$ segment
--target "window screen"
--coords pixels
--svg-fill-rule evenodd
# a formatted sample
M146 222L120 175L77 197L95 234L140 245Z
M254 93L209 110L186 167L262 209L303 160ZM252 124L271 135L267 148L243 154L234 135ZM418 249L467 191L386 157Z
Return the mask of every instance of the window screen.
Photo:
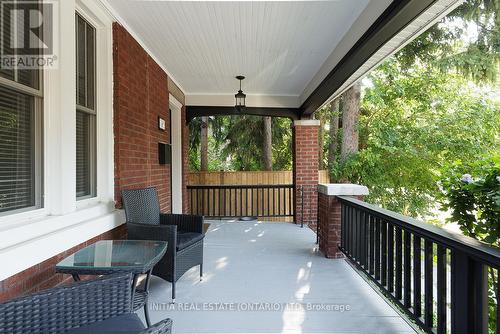
M80 15L76 14L76 89L76 99L77 103L76 120L76 195L78 199L93 197L96 195L96 136L95 132L96 124L95 95L95 29L84 19Z
M35 69L26 70L4 68L0 70L0 215L9 214L14 211L38 208L42 206L42 125L42 117L41 102L42 96L40 88L40 71ZM11 43L11 22L8 9L14 9L15 4L11 3L5 5L0 22L2 34L1 42L7 45ZM24 30L20 29L18 34L23 34Z
M37 146L35 141L40 139L37 122L35 106L35 97L17 91L6 86L0 85L0 212L40 206L41 202L39 184L36 180L41 178L38 167L36 151Z

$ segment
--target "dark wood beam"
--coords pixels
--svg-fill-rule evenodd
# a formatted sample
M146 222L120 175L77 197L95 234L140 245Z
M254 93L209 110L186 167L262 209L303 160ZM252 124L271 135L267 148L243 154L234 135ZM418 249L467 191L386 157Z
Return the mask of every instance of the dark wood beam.
M249 115L265 116L280 117L285 117L294 120L299 119L300 109L298 108L286 108L264 107L247 107L241 110L236 109L235 107L213 106L186 106L186 120L188 124L194 117L223 115L240 115L244 114Z
M433 4L437 0L394 0L391 4L363 35L304 102L300 108L302 110L301 117L307 118L326 102L356 71L360 67L385 44Z

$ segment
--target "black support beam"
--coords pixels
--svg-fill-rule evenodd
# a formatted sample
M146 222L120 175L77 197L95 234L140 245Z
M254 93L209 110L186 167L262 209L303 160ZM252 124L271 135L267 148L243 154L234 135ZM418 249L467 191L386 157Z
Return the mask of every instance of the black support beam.
M265 116L280 117L284 117L289 118L293 120L299 119L300 109L296 108L285 108L263 107L246 107L240 111L234 107L212 106L187 106L186 111L187 115L186 120L189 123L193 118L198 117L206 116L227 115L240 115L244 114L249 115Z
M437 0L394 0L391 4L350 50L324 79L305 101L300 108L302 112L301 117L307 118L326 102L362 65L384 45L435 2Z

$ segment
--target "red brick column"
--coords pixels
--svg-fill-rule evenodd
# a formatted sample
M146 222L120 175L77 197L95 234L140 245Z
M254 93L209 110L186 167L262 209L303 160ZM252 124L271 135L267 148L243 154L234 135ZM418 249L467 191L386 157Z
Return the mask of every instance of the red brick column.
M318 132L320 124L320 120L299 120L294 122L293 133L293 180L295 187L294 206L295 210L294 219L295 223L301 223L303 219L304 224L315 230L317 221L317 203L318 198L317 194L319 159ZM303 195L303 218L302 216L302 208L301 195Z
M319 250L328 258L342 258L343 255L338 248L341 242L341 204L337 196L352 196L362 200L364 196L368 194L368 189L363 186L351 184L322 184L318 186L319 210L318 216L319 226L318 230L319 238Z

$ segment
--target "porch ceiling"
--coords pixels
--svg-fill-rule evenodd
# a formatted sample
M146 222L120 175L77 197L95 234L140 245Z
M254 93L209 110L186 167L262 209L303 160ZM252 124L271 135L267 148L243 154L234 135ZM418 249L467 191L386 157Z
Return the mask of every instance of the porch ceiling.
M352 46L360 36L379 16L392 0L362 0L254 2L244 1L200 2L168 1L106 0L114 12L145 45L170 74L194 105L234 105L234 97L238 83L234 77L240 73L248 77L243 83L243 90L249 95L248 106L282 106L297 107L301 105L300 95L349 31L360 29L359 35L350 37ZM355 22L361 18L363 22Z
M364 0L302 1L210 1L204 2L151 0L101 0L117 18L148 51L185 93L187 106L208 106L229 107L234 106L234 95L238 86L235 76L243 73L247 78L243 83L243 89L247 95L247 106L270 108L266 112L273 112L272 108L297 109L297 117L311 114L331 97L342 92L368 71L458 4L460 0Z

